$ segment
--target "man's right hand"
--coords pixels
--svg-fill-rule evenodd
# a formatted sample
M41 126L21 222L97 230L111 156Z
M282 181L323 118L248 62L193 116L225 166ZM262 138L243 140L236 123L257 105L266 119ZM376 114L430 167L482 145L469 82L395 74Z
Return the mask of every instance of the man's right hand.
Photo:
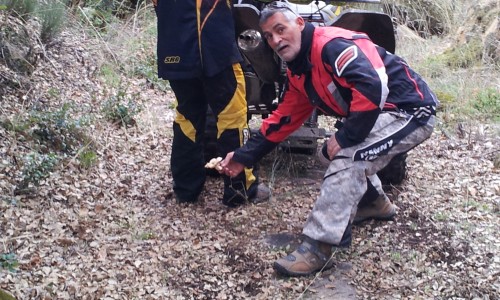
M333 136L325 142L327 142L327 152L329 156L330 157L328 157L330 161L333 160L333 159L341 149L341 148L336 139L335 136Z
M244 165L242 164L232 160L232 158L234 154L234 152L230 152L223 161L218 164L222 168L219 172L219 173L224 174L230 177L234 177L241 173L244 169Z
M152 0L154 6L156 7L157 5L158 0Z

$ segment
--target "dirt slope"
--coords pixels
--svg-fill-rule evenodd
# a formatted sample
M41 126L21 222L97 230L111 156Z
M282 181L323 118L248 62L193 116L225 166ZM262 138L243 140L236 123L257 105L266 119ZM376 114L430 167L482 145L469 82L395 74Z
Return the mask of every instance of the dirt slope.
M138 93L137 101L144 107L135 126L125 128L106 122L99 108L112 92L99 79L99 62L102 57L112 60L102 48L101 41L67 31L61 38L61 43L38 53L37 68L23 81L2 64L0 82L4 83L0 103L0 120L11 120L36 107L55 108L66 102L75 103L77 114L94 116L86 131L95 143L99 161L90 169L83 168L76 155L68 157L31 193L15 194L15 188L22 176L23 158L38 147L18 132L0 126L0 286L18 299L249 299L328 299L340 293L360 299L419 299L468 298L495 299L500 292L500 243L500 217L500 169L495 163L500 142L498 125L465 123L454 132L438 127L432 138L409 155L409 180L392 191L392 197L401 210L393 222L369 222L354 228L354 242L349 252L335 254L336 267L316 277L287 279L277 276L272 269L272 261L288 252L288 245L297 241L303 224L318 192L322 168L312 157L274 153L264 159L261 171L262 179L272 187L273 199L268 203L228 210L220 202L222 183L216 178L209 178L201 202L195 205L178 205L173 202L169 166L173 96L156 90L144 79L124 77L129 93ZM269 238L284 233L292 238L278 245L269 243ZM10 272L7 265L16 261L20 264ZM5 254L15 254L14 260Z

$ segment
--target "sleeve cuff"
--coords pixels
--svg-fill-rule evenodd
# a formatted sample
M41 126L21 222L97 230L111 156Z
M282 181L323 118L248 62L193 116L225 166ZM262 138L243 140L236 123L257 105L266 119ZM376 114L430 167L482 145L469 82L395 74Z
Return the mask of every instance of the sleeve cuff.
M260 131L250 138L245 145L238 149L234 153L233 160L244 165L249 168L251 168L267 154L273 150L279 143L275 143L268 140L264 137Z

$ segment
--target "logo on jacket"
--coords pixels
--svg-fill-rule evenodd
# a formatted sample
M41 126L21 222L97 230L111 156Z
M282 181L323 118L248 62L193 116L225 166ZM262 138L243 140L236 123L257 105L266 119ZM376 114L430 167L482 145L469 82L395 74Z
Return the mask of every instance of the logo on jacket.
M245 143L249 140L250 136L250 130L248 128L244 128L242 131L243 135L243 144L247 144Z
M164 63L167 64L179 63L181 59L180 56L167 56L166 58L165 56Z
M370 161L374 160L379 157L380 154L384 154L388 152L390 148L394 145L394 141L391 139L381 144L376 144L356 151L354 155L354 160L358 161L361 160Z
M342 76L341 75L348 65L357 58L358 54L358 52L357 47L353 45L345 49L337 58L335 62L335 66L338 76Z

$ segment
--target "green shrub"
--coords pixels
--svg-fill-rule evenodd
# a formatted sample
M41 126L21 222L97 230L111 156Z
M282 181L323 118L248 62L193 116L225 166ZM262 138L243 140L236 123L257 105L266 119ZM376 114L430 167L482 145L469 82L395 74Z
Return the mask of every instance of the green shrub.
M65 21L65 6L58 1L52 0L47 3L43 5L38 12L41 20L41 29L40 38L42 42L46 44L52 41L60 32Z
M37 6L38 1L36 0L0 0L0 6L15 15L26 21L30 18L35 11Z
M137 96L136 94L132 95L127 94L123 88L120 88L116 95L111 96L104 104L102 108L102 111L105 117L110 121L125 126L132 126L136 124L135 117L142 109L136 102L135 99Z
M443 60L446 61L447 65L453 68L468 68L480 63L482 54L482 43L480 38L473 39L465 44L458 45L447 50L441 55Z
M108 24L114 23L115 20L124 18L131 14L136 9L136 5L140 5L144 1L134 0L127 1L123 0L87 0L78 11L85 21L90 22L92 26L100 32L106 32Z
M13 120L7 119L0 120L0 126L4 128L4 129L8 131L22 134L27 133L30 127L30 124L24 120L20 118L14 118Z
M89 0L86 2L86 6L93 7L100 11L104 11L108 12L117 17L121 19L125 18L132 13L146 1L143 0Z
M22 171L22 178L21 182L17 186L16 190L23 190L27 188L31 185L38 186L40 181L44 179L49 177L54 168L57 164L59 160L58 156L54 153L45 154L41 154L34 152L27 155L25 159L24 165Z
M31 136L37 139L43 144L50 147L51 149L68 153L73 153L84 144L88 142L88 138L83 131L83 126L88 125L88 119L73 119L70 115L69 111L72 106L68 103L64 103L61 108L55 111L32 111L29 117L29 123L32 129Z
M146 4L146 0L91 0L81 1L76 4L70 0L65 0L66 4L85 22L90 23L93 28L97 30L98 33L107 33L108 25L127 18L141 8Z
M119 72L116 71L117 66L115 65L107 64L103 64L100 68L100 75L102 79L106 85L111 87L118 88L120 87L121 80Z
M457 94L453 93L453 88L450 84L451 91L445 91L442 89L436 89L435 91L440 103L438 115L448 124L454 124L468 120L474 119L479 120L492 120L496 122L500 121L500 92L496 89L491 87L478 90L456 88ZM463 97L463 95L468 95L467 97Z
M34 140L41 146L39 151L44 152L52 151L73 154L84 145L91 145L91 140L86 134L84 128L90 124L90 119L88 116L77 119L71 116L70 112L71 104L65 103L58 109L54 111L37 110L33 110L11 119L5 118L0 120L0 126L6 130L15 134L21 137L25 140Z
M101 10L97 8L91 7L85 7L78 11L78 12L84 21L86 21L95 29L99 32L106 32L106 28L108 24L112 22L113 18L114 18L111 12L107 10Z

